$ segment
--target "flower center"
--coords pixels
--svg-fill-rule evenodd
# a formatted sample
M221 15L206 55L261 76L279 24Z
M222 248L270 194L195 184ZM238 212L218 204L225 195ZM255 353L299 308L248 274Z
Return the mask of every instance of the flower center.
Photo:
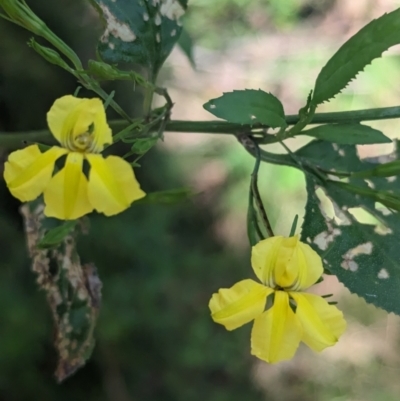
M88 152L92 152L94 147L94 124L91 124L85 132L77 134L74 134L72 130L69 133L66 140L65 147L72 151L83 152L83 153Z
M88 150L88 148L90 148L93 141L92 134L88 132L86 132L76 136L73 140L73 144L76 149L83 151Z

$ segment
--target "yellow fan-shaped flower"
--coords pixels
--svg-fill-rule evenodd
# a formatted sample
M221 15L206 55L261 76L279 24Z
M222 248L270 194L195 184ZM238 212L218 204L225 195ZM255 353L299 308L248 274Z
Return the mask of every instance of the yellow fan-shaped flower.
M342 313L320 296L302 292L315 283L321 277L323 270L321 258L310 246L301 242L297 236L287 238L276 236L259 242L252 249L252 267L261 284L248 278L239 282L229 289L220 289L218 293L213 294L209 304L212 318L215 322L224 325L227 330L232 330L254 320L251 338L251 353L261 359L271 363L289 359L293 357L301 341L317 352L336 343L347 326ZM266 310L266 303L272 305ZM271 302L266 302L271 295Z
M97 98L91 99L79 98L69 95L57 99L47 114L47 121L51 132L61 146L55 146L43 153L39 149L38 145L32 145L12 153L5 164L4 177L8 187L13 196L24 202L33 200L43 193L45 205L44 215L65 220L76 219L95 210L108 216L117 214L128 208L132 202L145 196L138 183L129 163L117 156L109 156L105 158L100 154L106 144L112 144L111 130L107 123L104 106L101 100ZM56 161L65 155L65 165L53 175ZM85 160L90 164L88 178L83 172L83 165Z

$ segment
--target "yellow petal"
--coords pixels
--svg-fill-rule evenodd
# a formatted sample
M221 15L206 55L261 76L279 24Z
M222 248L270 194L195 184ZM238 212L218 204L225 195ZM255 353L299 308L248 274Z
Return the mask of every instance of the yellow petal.
M63 142L63 132L65 131L64 127L66 122L67 117L85 101L85 99L80 99L75 97L71 95L67 95L57 99L54 103L47 114L47 122L50 130L55 138L62 144Z
M281 236L275 236L261 241L255 245L252 249L251 262L254 272L261 282L270 287L275 287L274 277L274 273L276 262L282 242L285 239Z
M283 288L291 288L298 280L300 270L298 246L299 242L298 235L292 237L283 239L277 256L275 269L274 274L274 278L277 285Z
M321 257L307 244L300 241L298 241L292 258L288 264L287 271L292 273L294 277L298 276L290 287L291 290L300 291L308 288L314 284L321 276L323 272L323 266Z
M111 130L107 124L104 106L101 100L97 98L92 99L78 98L70 95L66 95L56 100L47 115L47 120L50 130L58 141L65 147L73 151L101 152L106 144L112 144ZM92 125L92 132L89 132Z
M53 173L55 161L61 156L66 153L66 150L59 147L53 147L44 153L41 153L37 145L32 145L20 150L10 153L8 160L5 164L4 177L8 187L13 196L24 202L33 200L42 194L49 182Z
M294 313L289 305L289 298L287 293L283 291L276 291L273 306L261 315L255 319L251 337L251 353L257 357L269 363L274 363L290 359L293 357L301 340L302 332L301 327Z
M53 217L64 220L73 220L91 212L93 208L88 199L88 188L87 180L82 171L83 159L83 153L72 152L68 154L64 168L54 175L44 192L44 200L46 206L44 212L46 216Z
M290 296L297 302L296 314L303 328L303 335L302 340L312 349L316 351L321 351L326 347L334 345L346 328L346 323L341 312L334 305L330 305L321 297L313 294L299 293L292 293L291 291Z
M237 283L229 289L220 289L218 293L214 293L209 303L212 319L217 323L224 325L227 330L233 330L251 321L261 314L265 308L266 298L273 290L262 285L248 278Z
M5 164L5 169L4 176L7 183L11 182L34 162L42 154L39 149L38 145L31 145L21 150L15 151L9 155L8 160Z
M93 143L91 151L96 152L101 152L104 148L105 145L113 143L112 132L107 122L106 115L103 103L98 99L90 99L93 101L97 101L96 107L95 117L93 122L94 124L93 139Z
M301 242L297 236L286 238L278 236L269 238L260 242L253 247L252 254L252 263L254 271L263 283L273 288L277 286L287 289L291 289L296 291L305 289L315 283L322 274L323 270L322 261L316 252L312 250L310 246Z
M145 196L145 193L141 190L139 185L135 178L133 170L129 163L117 156L110 156L105 159L100 155L90 154L85 155L91 166L89 176L88 194L90 202L97 211L103 213L107 216L114 215L121 212L129 207L133 201L137 200Z

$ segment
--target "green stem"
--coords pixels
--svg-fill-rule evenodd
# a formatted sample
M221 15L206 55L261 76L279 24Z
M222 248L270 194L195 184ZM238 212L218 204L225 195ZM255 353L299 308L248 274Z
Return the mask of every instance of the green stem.
M260 153L261 161L273 164L285 166L294 167L298 169L300 168L298 164L292 159L290 155L286 154L276 154L268 152L262 149L260 149ZM253 156L255 156L254 153Z
M287 138L296 136L298 134L312 121L315 114L316 106L311 106L310 110L305 114L299 113L299 118L297 122L291 129L287 131L286 135L282 135L281 138ZM279 137L279 133L277 136Z
M72 62L76 70L82 70L83 68L82 64L79 58L73 50L68 46L59 38L56 36L50 31L49 30L49 35L43 37L46 39Z
M154 91L154 89L152 88L145 88L145 90L143 102L143 115L146 117L148 117L151 111L151 107L153 99Z
M372 121L376 120L400 118L400 106L396 106L392 107L388 107L371 109L367 109L351 111L340 112L322 113L316 113L308 124L318 124L341 123L355 123L363 121ZM299 117L291 115L286 118L288 125L295 124Z
M222 134L233 134L242 130L248 130L256 134L258 129L267 128L267 127L259 124L249 125L244 125L222 121L190 121L172 120L167 123L165 131L170 132L195 133ZM308 124L346 123L387 119L400 118L400 106L391 107L341 112L323 113L316 113ZM48 130L40 130L38 131L31 131L10 133L0 132L0 146L9 149L16 149L21 147L24 141L35 142L39 142L47 144L54 144L55 141ZM264 161L291 166L294 166L294 162L283 155L276 155L265 152L261 150L261 157ZM130 124L123 120L110 121L110 125L115 133ZM288 125L295 125L299 120L298 115L287 115L286 120ZM278 142L278 138L272 135L268 143Z

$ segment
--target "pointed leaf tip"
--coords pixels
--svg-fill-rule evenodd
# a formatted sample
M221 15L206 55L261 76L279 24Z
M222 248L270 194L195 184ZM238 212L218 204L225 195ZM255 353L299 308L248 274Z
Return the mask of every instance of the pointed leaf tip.
M312 102L315 105L325 102L337 95L361 71L376 58L381 57L382 53L395 45L400 43L400 8L390 13L385 14L379 18L372 21L363 28L346 42L341 47L333 56L322 69L317 78L315 85Z

